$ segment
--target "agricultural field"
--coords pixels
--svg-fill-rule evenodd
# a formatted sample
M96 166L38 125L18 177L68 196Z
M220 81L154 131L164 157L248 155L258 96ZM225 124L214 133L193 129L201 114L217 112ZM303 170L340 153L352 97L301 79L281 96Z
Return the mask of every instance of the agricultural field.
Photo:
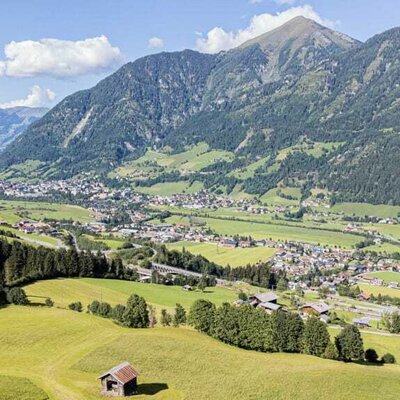
M260 261L264 261L274 255L276 251L275 249L266 247L244 248L229 248L207 243L198 243L183 241L179 242L173 243L167 245L168 249L182 251L183 248L195 255L201 255L211 261L223 266L230 265L231 267L244 266L248 264L254 264Z
M400 206L380 205L376 205L365 203L338 203L329 209L330 212L337 213L343 213L347 215L354 215L362 217L367 216L374 216L383 218L387 218L391 217L394 218L398 216L400 212Z
M208 166L222 160L228 161L233 159L234 155L230 152L219 150L211 150L207 143L200 143L180 153L172 153L166 149L162 152L151 150L147 150L145 154L137 160L127 162L109 174L111 178L118 176L134 180L141 180L155 177L164 172L180 171L182 173L191 173L199 171Z
M71 219L78 222L85 223L94 221L90 211L81 207L72 205L41 202L13 201L0 200L0 219L12 224L17 222L24 218L27 218L35 220L42 220L46 218L58 220L67 219Z
M382 286L378 286L367 284L357 284L363 292L376 296L380 294L382 295L386 295L394 297L400 297L400 289L395 289Z
M269 239L285 241L285 240L319 244L323 245L338 246L345 248L350 248L361 240L360 236L353 235L340 232L331 231L320 229L314 229L291 225L284 225L250 222L217 219L200 217L196 217L196 222L201 223L205 223L214 231L222 235L232 236L238 234L242 236L250 236L257 240L262 239ZM179 216L175 215L168 218L166 222L180 224L178 223L189 224L189 218L185 216Z
M175 182L158 183L154 185L148 187L140 186L136 187L136 190L147 194L154 195L165 196L169 196L174 194L185 193L189 194L198 192L202 190L203 186L202 182L194 182L191 185L189 181L179 181Z
M139 394L134 398L164 400L191 399L195 400L290 399L308 400L312 398L322 398L327 400L348 399L375 399L378 392L380 398L387 400L397 399L400 388L400 365L389 365L375 367L325 360L310 356L291 354L266 354L242 350L224 344L190 329L180 328L128 329L117 326L111 321L90 315L56 308L11 306L0 311L0 335L2 342L0 353L0 399L5 400L67 400L88 400L101 399L98 375L123 361L128 361L139 370ZM365 345L374 345L380 353L398 348L398 338L373 336L364 334ZM375 390L371 390L371 382L375 382ZM323 380L324 385L315 384Z
M263 204L267 204L269 206L290 206L299 207L299 202L301 195L300 188L275 188L270 190L262 196L260 198ZM289 196L294 199L285 198L279 195L281 192L283 196Z
M367 274L373 276L378 279L382 279L385 283L396 282L398 282L400 285L400 272L371 272Z
M32 296L31 301L34 302L43 303L46 297L50 297L54 301L56 306L65 307L69 304L75 301L81 301L84 306L91 303L94 300L100 300L108 302L113 305L120 303L125 303L128 297L133 293L143 296L149 303L154 305L159 308L164 307L173 309L178 302L182 304L185 308L189 308L195 300L202 298L207 299L217 304L225 302L231 302L237 298L237 293L233 290L216 287L208 287L205 292L195 291L188 292L177 286L170 286L115 280L88 278L80 279L61 279L44 281L40 281L29 285L25 288L27 295Z

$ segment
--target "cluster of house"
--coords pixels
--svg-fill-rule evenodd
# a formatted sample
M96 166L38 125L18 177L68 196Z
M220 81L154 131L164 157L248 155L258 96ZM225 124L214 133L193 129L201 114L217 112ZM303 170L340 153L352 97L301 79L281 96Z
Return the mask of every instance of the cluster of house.
M255 199L235 199L225 196L212 194L205 191L201 191L193 194L176 194L168 196L153 196L149 202L149 205L157 207L161 206L182 207L188 209L208 209L231 208L233 207L246 208L257 203Z
M260 308L268 314L275 312L273 311L283 310L283 312L286 308L278 302L279 298L274 292L265 292L251 295L247 300L242 300L238 299L233 303L237 305L249 304L254 307ZM321 301L319 302L306 302L305 304L299 305L298 310L300 316L304 319L314 316L327 323L329 322L329 316L330 306L325 303Z
M57 229L49 224L32 220L22 220L10 226L15 229L21 232L28 234L33 234L31 233L39 234L43 234L55 236L61 235L60 234ZM0 225L9 226L9 224L5 221L0 221Z

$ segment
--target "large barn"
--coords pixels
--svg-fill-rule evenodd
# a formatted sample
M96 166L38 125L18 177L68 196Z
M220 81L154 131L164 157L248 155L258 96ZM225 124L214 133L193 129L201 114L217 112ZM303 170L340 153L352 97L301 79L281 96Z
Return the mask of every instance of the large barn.
M101 380L102 388L102 394L109 397L116 396L129 396L135 394L137 391L137 379L138 373L128 362L124 362L101 375L97 378Z

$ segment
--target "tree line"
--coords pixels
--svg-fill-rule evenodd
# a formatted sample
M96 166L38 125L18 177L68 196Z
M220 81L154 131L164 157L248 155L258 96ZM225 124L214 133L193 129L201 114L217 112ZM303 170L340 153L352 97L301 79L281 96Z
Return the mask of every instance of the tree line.
M334 342L331 341L326 324L315 317L311 317L304 322L298 314L289 312L277 311L268 316L263 310L247 305L237 306L225 303L218 307L209 301L200 299L195 301L190 310L187 321L198 331L213 337L225 343L245 349L266 352L302 353L330 359L334 359L346 361L361 361L378 362L378 356L374 360L375 349L364 350L363 341L359 329L352 325L346 325L343 329L335 338ZM389 360L391 355L387 354L380 361Z

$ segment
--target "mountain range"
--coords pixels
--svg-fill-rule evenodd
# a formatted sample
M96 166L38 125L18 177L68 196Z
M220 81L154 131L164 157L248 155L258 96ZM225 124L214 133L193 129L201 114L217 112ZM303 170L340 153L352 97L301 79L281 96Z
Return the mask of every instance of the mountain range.
M43 116L49 109L43 108L19 107L13 107L15 108L0 109L0 151L2 150L24 131L26 130L29 125Z
M224 187L228 194L235 188L250 194L260 195L281 184L301 187L303 197L314 188L320 188L330 193L333 200L394 204L400 204L400 177L398 173L400 144L400 27L375 36L363 43L299 16L278 28L229 51L211 55L189 50L151 55L127 64L91 89L78 92L66 98L30 127L4 150L0 158L0 166L4 171L33 159L47 178L71 177L82 172L92 171L107 176L120 166L142 157L148 149L178 153L205 141L210 150L230 152L233 158L219 159L190 175L163 171L154 178L151 183L182 180L200 181L208 189ZM242 171L249 167L253 172L244 178L231 171Z

